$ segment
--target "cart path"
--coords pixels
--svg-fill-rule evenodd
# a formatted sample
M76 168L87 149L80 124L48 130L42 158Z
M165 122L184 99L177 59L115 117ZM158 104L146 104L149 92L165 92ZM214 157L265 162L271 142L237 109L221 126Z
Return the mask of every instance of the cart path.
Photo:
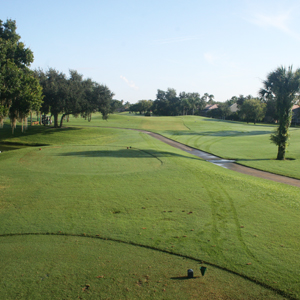
M159 134L143 130L137 130L147 134L169 145L201 158L207 161L215 164L222 167L241 173L249 175L282 183L298 187L300 187L300 180L271 173L244 166L236 163L232 160L226 160L212 154L193 148L170 139L163 136Z

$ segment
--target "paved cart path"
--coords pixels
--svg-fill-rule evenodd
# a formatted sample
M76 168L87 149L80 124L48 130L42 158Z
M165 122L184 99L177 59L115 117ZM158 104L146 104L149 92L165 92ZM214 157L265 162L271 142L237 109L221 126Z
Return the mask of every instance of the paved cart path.
M237 172L266 179L286 184L298 187L300 187L300 180L279 175L259 170L244 166L236 163L232 160L226 160L208 153L188 146L167 138L159 134L142 130L138 130L145 133L169 145L177 148L184 151L220 166Z

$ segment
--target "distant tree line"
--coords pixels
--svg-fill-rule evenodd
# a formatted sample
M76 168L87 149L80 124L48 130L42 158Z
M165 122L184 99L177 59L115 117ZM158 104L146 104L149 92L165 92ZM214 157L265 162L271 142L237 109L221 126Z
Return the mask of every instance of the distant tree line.
M259 93L260 97L254 97L250 95L245 96L241 95L232 97L224 102L218 102L214 100L214 95L206 93L201 97L199 93L190 93L182 92L177 95L176 90L172 88L169 88L165 91L158 89L155 100L139 100L137 103L129 105L129 107L122 109L134 113L149 115L151 114L159 116L197 115L221 119L226 119L256 123L262 121L273 123L278 122L279 116L277 106L276 98L270 95L267 97ZM299 99L296 97L294 103Z
M251 96L252 95L245 96L241 95L237 97L235 95L230 99L222 103L218 102L216 108L208 111L205 116L216 118L246 121L247 123L251 122L255 123L264 119L265 119L267 108L267 104L263 99ZM271 119L276 116L270 116L270 120Z
M165 91L158 89L157 91L156 100L141 100L134 104L130 105L129 111L133 113L145 114L149 115L151 111L154 115L161 116L172 116L185 115L192 114L190 115L200 114L205 107L207 103L213 103L214 96L206 93L200 98L200 94L195 92L191 93L181 92L178 96L176 90L172 88L169 88Z

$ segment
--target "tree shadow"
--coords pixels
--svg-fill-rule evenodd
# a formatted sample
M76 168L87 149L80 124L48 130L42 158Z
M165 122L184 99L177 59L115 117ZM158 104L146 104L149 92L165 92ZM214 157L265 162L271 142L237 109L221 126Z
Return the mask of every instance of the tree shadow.
M245 132L239 131L202 131L198 132L194 131L186 131L176 132L176 134L173 133L175 132L170 131L166 131L167 134L178 136L209 136L224 137L243 136L250 136L261 135L270 134L274 132L269 130L267 131L268 130L264 131L249 131Z
M190 278L187 276L180 276L178 277L172 277L169 279L176 280L187 280L200 278L200 276L194 276L191 278Z
M277 124L263 123L258 123L254 124L253 122L249 122L249 123L237 121L229 120L218 119L210 118L206 118L208 119L204 119L201 121L212 122L218 122L229 123L238 125L255 126L263 127L268 126L272 126L276 127Z
M66 132L82 130L82 128L72 127L55 128L52 126L45 126L39 125L33 126L29 126L27 131L21 132L21 125L17 125L17 126L14 131L13 135L12 132L10 125L4 123L4 127L0 130L1 135L0 136L0 142L1 144L12 145L27 145L26 143L22 142L6 142L5 140L9 138L17 138L21 137L32 136L37 134L41 134L45 136L51 135L58 132ZM32 145L39 146L48 145L46 144L39 144L35 143L37 144L29 144Z
M267 161L276 160L271 158L261 159L257 158L255 159L235 159L236 162L241 162L245 161L243 162L252 161Z
M124 158L147 158L152 157L158 159L162 164L161 158L173 157L177 157L204 161L197 157L192 157L183 155L176 153L166 151L162 151L158 152L150 149L146 149L128 148L129 149L109 150L94 150L82 151L78 151L63 153L55 154L58 156L63 156L68 157L66 156L89 157L95 157L93 158L101 157Z

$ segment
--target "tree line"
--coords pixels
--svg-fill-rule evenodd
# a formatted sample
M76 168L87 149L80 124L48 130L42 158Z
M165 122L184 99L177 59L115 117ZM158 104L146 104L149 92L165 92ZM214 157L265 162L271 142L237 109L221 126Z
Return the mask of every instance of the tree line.
M190 115L199 114L205 108L206 104L210 104L214 103L214 96L211 94L205 93L201 98L199 93L195 92L191 93L182 92L177 96L176 90L172 88L169 88L165 91L158 89L157 91L156 100L141 100L134 104L130 105L129 111L142 114L143 113L149 115L151 111L154 115L163 116L172 116L185 115L192 114Z
M276 108L276 102L274 97L254 97L251 95L243 96L245 95L234 96L224 102L219 102L214 100L214 95L206 93L201 97L199 93L190 93L182 92L177 95L176 90L170 87L167 91L157 90L156 100L140 100L136 103L129 106L128 110L132 113L136 113L148 115L152 114L160 116L198 115L222 119L251 122L255 123L264 120L267 122L277 122L278 118L278 114ZM209 106L214 106L213 109L209 109ZM234 104L236 104L234 109Z
M83 76L74 70L70 70L68 79L65 74L54 69L50 68L45 72L40 69L35 71L36 78L38 78L43 90L43 102L40 108L41 113L46 114L50 112L54 119L54 128L62 127L64 118L69 115L82 116L90 121L92 113L97 111L101 112L103 119L107 119L108 115L111 111L111 102L114 94L111 92L107 86L98 84L90 79L83 79ZM58 116L61 115L60 120L60 124L58 124Z
M100 84L89 79L83 79L83 76L73 69L69 71L69 78L63 73L51 68L46 71L40 69L33 71L28 68L34 59L33 52L20 41L20 37L16 32L16 22L12 20L7 20L4 24L0 19L0 126L2 129L4 120L7 116L10 119L13 133L16 126L17 120L22 122L22 132L23 130L23 122L27 123L27 116L33 112L46 114L50 113L54 118L54 127L62 127L64 118L71 114L76 116L80 115L90 120L92 112L98 111L102 113L103 118L107 119L108 114L119 104L117 100L113 102L112 98L114 95L107 86ZM59 123L58 116L62 115Z

